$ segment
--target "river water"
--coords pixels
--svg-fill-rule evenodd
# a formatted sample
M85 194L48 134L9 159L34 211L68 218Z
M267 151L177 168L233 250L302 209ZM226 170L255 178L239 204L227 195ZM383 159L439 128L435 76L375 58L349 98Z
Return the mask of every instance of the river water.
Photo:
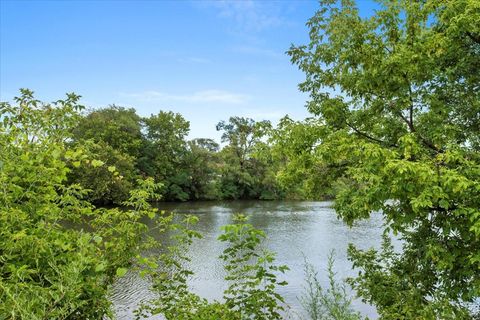
M195 228L202 233L203 238L196 241L190 248L191 269L196 273L189 283L193 291L208 299L221 299L223 290L227 285L223 279L225 275L222 262L218 258L225 246L216 240L221 233L220 226L231 223L234 212L250 215L250 224L266 232L267 236L264 246L277 253L276 264L285 264L290 268L285 277L289 285L280 288L279 293L284 296L292 314L301 315L303 311L299 299L304 291L304 263L306 258L319 272L319 277L323 285L327 286L326 270L328 254L335 249L335 269L339 280L356 274L347 258L346 250L349 243L353 243L360 248L380 247L382 228L382 218L380 214L374 214L370 219L361 221L350 228L337 218L331 202L281 201L232 201L228 202L206 202L158 203L159 209L180 213L198 215L199 221ZM117 319L134 319L133 312L141 301L151 298L148 281L141 278L132 271L114 283L111 296ZM354 299L353 307L364 315L376 319L375 309ZM150 319L161 319L159 316ZM159 241L166 240L159 237Z

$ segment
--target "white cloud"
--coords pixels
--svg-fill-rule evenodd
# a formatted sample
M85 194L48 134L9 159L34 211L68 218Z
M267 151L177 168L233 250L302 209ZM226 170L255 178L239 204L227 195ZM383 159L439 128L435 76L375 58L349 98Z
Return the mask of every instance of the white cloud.
M159 91L147 91L139 93L121 93L120 95L124 97L133 98L144 101L178 101L194 103L203 102L215 102L233 104L240 104L246 102L249 98L249 96L243 94L239 94L221 90L211 89L213 90L208 90L198 91L191 94L185 94L181 95L171 94Z
M217 8L219 17L231 19L235 24L235 29L239 29L243 31L260 31L268 28L281 26L287 24L286 20L281 17L279 6L270 4L267 2L249 0L237 1L228 1L224 0L222 1L203 2L201 3L210 7Z

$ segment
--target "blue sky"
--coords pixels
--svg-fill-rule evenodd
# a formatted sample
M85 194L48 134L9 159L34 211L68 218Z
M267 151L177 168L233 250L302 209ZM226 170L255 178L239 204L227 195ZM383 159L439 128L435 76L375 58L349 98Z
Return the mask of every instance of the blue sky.
M67 91L81 94L83 105L96 108L114 104L135 108L140 115L147 116L165 109L180 112L191 124L190 138L209 137L218 139L219 135L215 130L215 123L235 115L275 121L287 113L297 120L309 116L304 106L307 96L297 90L297 85L305 78L284 52L293 44L308 44L308 30L305 24L319 6L316 1L45 1L16 1L0 0L0 101L9 101L17 94L20 87L35 90L37 98L46 101L60 99Z

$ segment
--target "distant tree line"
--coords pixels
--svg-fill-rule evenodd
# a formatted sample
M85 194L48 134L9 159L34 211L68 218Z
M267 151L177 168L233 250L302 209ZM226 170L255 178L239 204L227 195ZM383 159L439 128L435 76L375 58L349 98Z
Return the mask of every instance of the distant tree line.
M73 162L69 176L69 183L75 182L90 190L89 200L98 203L119 203L124 201L138 178L152 177L163 185L161 192L162 198L167 201L205 200L228 199L266 199L303 198L308 197L307 187L302 185L302 176L295 172L294 176L300 178L287 177L287 149L282 144L284 131L296 124L286 117L279 128L283 134L277 134L269 121L255 121L249 118L232 117L227 121L220 121L215 128L222 133L221 141L225 144L222 149L216 141L206 138L187 140L190 124L182 115L168 111L161 111L157 114L146 117L140 117L133 108L128 108L112 105L105 108L90 111L82 116L78 125L73 129L71 145L80 145L105 166L76 166ZM111 172L115 169L118 174L115 179L111 179Z

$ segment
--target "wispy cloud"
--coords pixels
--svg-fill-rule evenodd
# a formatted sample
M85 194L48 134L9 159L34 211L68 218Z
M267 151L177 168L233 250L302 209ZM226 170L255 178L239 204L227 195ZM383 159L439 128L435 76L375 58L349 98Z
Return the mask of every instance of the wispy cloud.
M212 89L213 90L207 90L199 91L189 94L184 94L180 95L176 94L171 94L159 91L147 91L139 93L119 93L123 97L132 98L144 101L177 101L194 103L205 102L212 102L232 104L240 104L245 102L249 99L248 95L229 92L228 91Z
M251 0L235 1L228 1L224 0L220 1L202 2L202 5L215 8L218 12L218 16L232 20L235 24L236 29L243 29L238 31L261 31L265 29L284 25L288 22L281 16L279 6L272 5L271 3Z

